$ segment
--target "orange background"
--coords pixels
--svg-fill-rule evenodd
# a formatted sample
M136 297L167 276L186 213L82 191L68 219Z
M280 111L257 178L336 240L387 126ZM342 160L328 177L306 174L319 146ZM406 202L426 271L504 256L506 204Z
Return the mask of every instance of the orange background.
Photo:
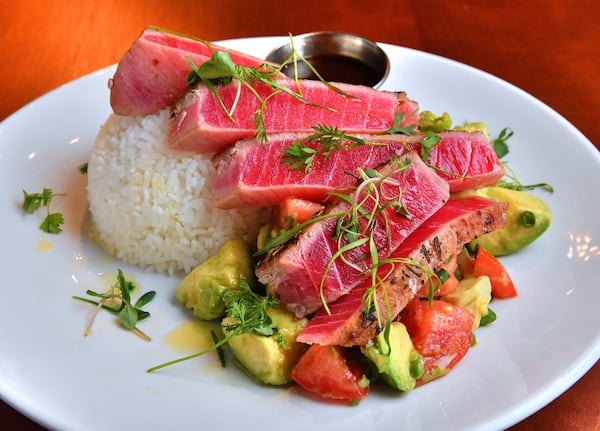
M63 0L21 0L0 2L0 121L45 92L85 74L117 62L145 26L154 25L212 40L252 36L295 34L318 30L336 30L360 34L373 40L406 46L451 58L491 73L525 90L563 115L600 149L600 85L598 81L600 66L600 7L597 0L509 1L478 1L384 0L230 1L176 0L83 0L78 2ZM597 364L586 376L550 405L514 427L513 430L600 430L600 365ZM25 430L43 429L0 401L1 428Z

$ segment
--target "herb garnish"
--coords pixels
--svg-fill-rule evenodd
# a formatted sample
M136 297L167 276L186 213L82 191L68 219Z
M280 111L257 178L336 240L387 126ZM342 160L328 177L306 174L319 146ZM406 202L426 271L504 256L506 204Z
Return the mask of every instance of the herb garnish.
M389 242L391 236L390 215L410 219L411 215L405 206L401 203L402 191L397 180L393 176L407 169L411 164L411 158L394 157L384 171L357 168L360 181L350 193L330 192L330 196L337 198L340 203L333 207L331 211L320 214L293 228L281 231L258 251L258 255L267 253L272 249L282 244L311 224L328 219L335 219L331 239L336 242L335 250L327 264L319 286L322 303L325 310L329 311L324 292L325 283L328 273L338 260L359 273L372 272L372 286L379 284L375 278L378 267L386 262L391 251ZM381 243L381 238L385 238L386 243Z
M513 170L505 163L504 165L507 170L504 180L503 178L496 186L517 191L532 190L540 188L552 194L554 191L553 187L547 183L539 183L526 185L521 183L517 178Z
M335 151L341 149L349 149L364 145L385 146L386 142L377 142L379 135L401 134L407 136L418 134L415 124L410 124L406 118L406 112L395 112L393 124L390 128L372 135L373 140L368 140L339 129L335 126L329 126L320 124L312 127L315 132L292 143L292 145L284 149L284 154L282 158L282 163L290 165L290 169L303 169L309 172L316 157L322 154L324 161ZM439 143L440 137L433 132L427 131L420 142L416 142L421 148L421 158L426 162L429 156L430 149Z
M219 351L229 340L235 336L243 334L254 334L266 336L270 336L275 334L277 330L272 324L272 320L267 313L268 310L277 306L279 302L270 294L264 297L252 291L246 280L240 279L239 284L240 288L227 290L223 296L223 300L226 306L226 312L228 316L232 317L235 323L224 325L223 328L228 334L222 339L217 341L213 338L213 344L209 347L197 353L161 364L148 369L147 372L151 372L185 361L198 357L215 350ZM225 361L219 352L221 363Z
M73 299L79 300L96 306L95 312L92 315L84 331L84 336L89 336L93 323L99 311L103 309L112 313L118 316L121 323L125 328L130 330L145 341L151 341L151 338L143 332L136 326L138 322L149 317L150 313L141 309L155 297L156 291L145 292L135 303L131 302L131 293L135 287L134 283L126 279L121 269L118 269L117 282L111 286L107 292L103 293L99 293L92 290L87 290L85 294L100 299L97 301L78 296L73 296Z
M413 123L408 123L408 120L405 118L407 113L403 111L401 112L396 111L394 115L393 123L391 127L377 134L402 134L408 136L412 135L417 133L417 125Z
M46 233L57 234L62 231L61 225L64 224L64 216L60 213L57 212L53 213L50 212L50 204L53 198L57 196L64 196L67 194L55 194L50 188L44 188L41 193L27 193L24 189L23 192L24 198L22 208L25 212L32 214L42 207L46 207L46 216L40 225L40 229Z
M413 123L411 125L405 117L407 112L396 112L395 115L392 127L378 134L402 134L408 136L418 134L417 125ZM424 162L428 160L431 148L435 147L440 142L441 138L432 130L427 130L424 134L424 138L418 143L421 147L421 157Z
M490 324L496 320L497 319L497 315L496 314L492 309L488 307L488 312L484 315L481 316L480 323L480 327L486 326Z
M502 129L498 137L492 140L491 144L499 159L503 158L507 154L509 153L509 149L507 144L507 140L512 137L514 133L512 129L508 127Z
M321 125L311 126L315 132L307 136L300 140L295 141L292 145L284 150L284 155L281 162L290 165L290 169L299 169L303 168L306 172L310 171L313 161L318 154L322 154L325 161L329 157L332 152L341 148L347 149L356 147L362 145L384 145L382 144L371 143L364 139L350 134L344 131L340 131L338 127ZM315 149L306 144L311 142L319 144Z
M539 188L546 190L548 192L553 193L554 190L552 186L547 183L541 183L526 185L522 184L517 178L515 172L510 168L506 162L502 162L507 170L505 177L496 186L517 191L532 190ZM509 152L507 141L514 135L514 131L511 128L507 127L502 129L497 137L490 142L499 159L507 155Z

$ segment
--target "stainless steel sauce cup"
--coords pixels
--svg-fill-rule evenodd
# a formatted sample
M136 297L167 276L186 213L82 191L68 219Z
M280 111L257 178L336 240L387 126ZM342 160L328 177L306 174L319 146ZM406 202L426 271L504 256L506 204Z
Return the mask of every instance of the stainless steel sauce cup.
M382 84L389 72L389 59L385 52L374 42L359 36L347 33L324 31L293 36L293 46L296 51L309 62L326 81L364 85L377 88ZM291 78L296 72L299 78L310 79L319 79L303 61L297 61L297 73L292 64L287 64L282 71ZM281 64L290 58L292 51L292 44L288 43L271 51L265 59L270 62Z

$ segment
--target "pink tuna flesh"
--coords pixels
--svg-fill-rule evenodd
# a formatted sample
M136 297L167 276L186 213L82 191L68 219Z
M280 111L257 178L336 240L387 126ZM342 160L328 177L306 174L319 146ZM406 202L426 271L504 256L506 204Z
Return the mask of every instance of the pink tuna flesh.
M188 55L198 66L211 58L213 50L225 50L225 48L196 39L148 27L139 37L121 59L111 83L110 103L114 112L119 115L136 116L152 114L164 108L170 107L188 91L186 76L191 69L187 59ZM259 66L265 62L260 59L228 49L234 63L246 66Z
M355 167L374 168L387 161L391 157L411 150L420 151L419 141L424 138L420 135L405 136L401 135L360 135L369 142L376 142L381 145L364 145L335 151L325 159L322 154L316 157L309 171L302 169L290 169L290 165L282 163L285 149L307 135L290 133L271 135L267 143L261 143L252 138L244 139L214 157L215 174L213 182L213 205L222 208L233 208L249 206L277 206L287 197L292 196L316 202L323 202L330 192L352 186L356 180L349 170ZM436 168L436 172L449 183L451 193L473 187L477 188L496 184L505 174L504 168L484 134L479 132L448 131L439 134L440 142L432 148L426 162ZM313 142L305 144L316 149L318 144Z
M271 253L258 264L256 271L259 280L278 294L286 306L297 316L305 316L321 308L324 302L329 303L349 292L369 276L372 259L367 245L352 248L343 253L344 260L333 256L349 242L342 240L335 240L334 234L338 217L333 216L309 225L290 241ZM399 158L403 161L409 158L410 166L400 172L393 171L391 175L395 185L384 185L379 208L392 201L399 201L411 215L407 218L398 214L389 206L373 218L377 221L369 232L378 253L378 259L382 259L390 254L419 226L441 207L449 197L448 185L423 163L416 153L411 152ZM341 200L328 205L325 214L344 214L351 205ZM380 172L388 172L396 163L391 162L380 168ZM362 206L367 211L373 208L373 203L369 201ZM360 222L364 225L365 217L359 217Z
M428 274L422 268L435 272L441 268L444 262L462 248L464 244L479 236L493 231L505 224L507 203L477 197L460 199L452 199L409 236L394 252L390 258L407 258L415 262L420 266L403 263L382 266L378 272L384 281L377 287L377 301L381 315L380 321L385 324L387 307L393 320L415 295L419 288L429 282ZM365 344L374 337L381 328L373 308L366 310L365 294L373 287L369 279L329 306L330 315L323 309L317 312L298 337L296 341L312 344L353 346ZM388 299L387 304L382 293L384 288Z
M392 127L396 113L404 112L405 125L418 124L417 106L416 102L409 100L404 93L378 91L369 87L346 84L335 84L340 90L353 97L348 97L328 88L323 82L310 80L299 80L300 89L292 79L281 79L279 82L288 88L303 95L312 105L308 105L284 92L273 94L272 88L264 83L253 83L252 87L264 98L271 94L264 108L264 124L268 134L284 132L313 132L312 127L319 124L337 127L350 133L371 133L385 130ZM216 87L219 95L227 109L234 107L231 121L217 99L206 86L199 84L184 97L175 109L170 131L169 142L172 147L204 153L216 153L242 139L255 136L257 128L255 121L256 111L263 108L258 98L246 87L234 80L229 84Z

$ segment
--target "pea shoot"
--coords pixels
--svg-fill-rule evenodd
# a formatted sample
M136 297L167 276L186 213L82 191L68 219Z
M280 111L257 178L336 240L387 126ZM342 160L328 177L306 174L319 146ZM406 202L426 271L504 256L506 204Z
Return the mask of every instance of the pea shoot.
M508 139L509 139L514 135L514 131L511 128L507 127L502 129L498 137L492 140L491 144L495 151L499 159L503 158L507 154L509 153L509 149L507 143Z
M87 298L73 295L73 299L85 302L96 306L95 310L91 317L84 331L84 336L90 335L92 326L99 311L103 309L118 316L120 323L126 328L145 341L151 341L151 338L137 327L137 323L150 317L150 313L141 309L146 305L155 297L156 291L151 291L147 292L142 295L134 302L132 302L131 293L135 288L135 284L131 281L126 279L121 269L118 269L117 277L117 281L109 288L107 292L101 293L90 290L85 291L87 295L94 298L98 298L98 301Z
M496 186L517 191L533 190L540 188L552 194L554 190L553 187L547 183L539 183L526 185L521 183L516 176L515 172L511 169L505 161L504 165L507 170L505 177ZM514 135L514 131L510 127L506 127L501 130L498 136L490 142L499 159L505 157L509 152L509 148L507 142Z
M505 177L496 185L499 187L505 188L510 190L521 191L540 189L544 190L550 193L554 193L554 188L550 184L542 182L543 183L527 184L522 184L517 177L514 171L505 163L504 165L507 171Z

